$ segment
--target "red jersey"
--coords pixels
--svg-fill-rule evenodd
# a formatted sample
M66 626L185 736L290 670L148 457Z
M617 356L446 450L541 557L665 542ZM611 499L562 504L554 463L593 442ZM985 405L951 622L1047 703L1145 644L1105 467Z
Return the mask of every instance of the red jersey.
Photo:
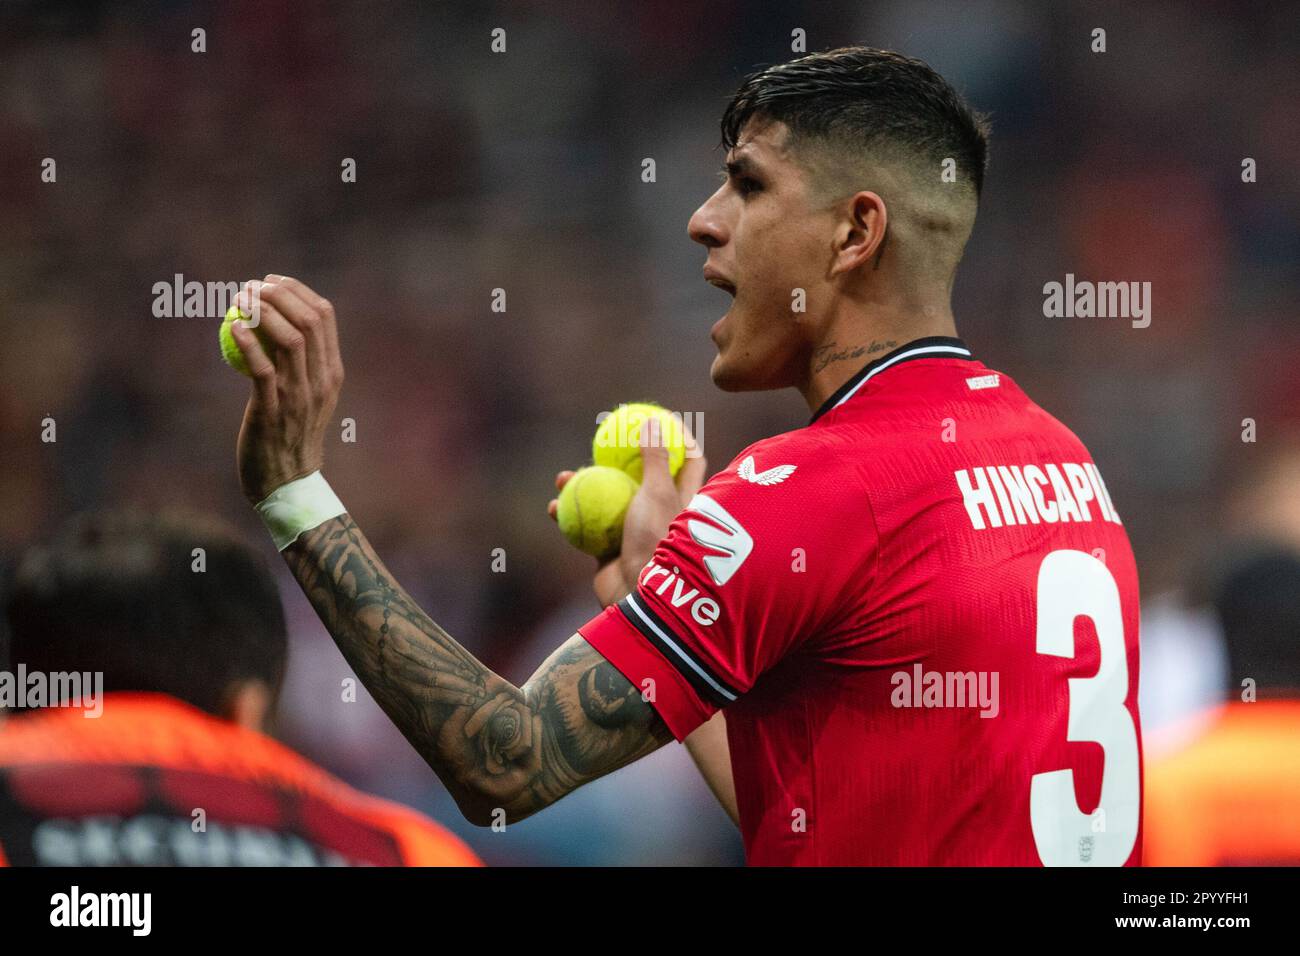
M752 444L706 483L673 523L630 595L578 631L639 688L679 741L724 706L741 829L751 865L1137 865L1141 855L1141 751L1137 708L1139 591L1136 567L1124 528L1090 454L1075 435L1031 401L1008 377L974 361L959 339L935 337L914 341L867 365L826 401L807 427Z
M0 730L0 866L319 866L352 865L411 866L479 866L479 860L459 839L412 809L358 792L267 736L210 715L163 693L117 692L104 695L102 715L90 720L82 709L50 708L14 716Z

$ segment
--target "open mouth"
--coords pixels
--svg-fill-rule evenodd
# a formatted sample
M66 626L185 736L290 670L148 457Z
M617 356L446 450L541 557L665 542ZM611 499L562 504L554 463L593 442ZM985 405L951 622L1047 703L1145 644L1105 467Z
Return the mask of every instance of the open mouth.
M718 275L706 275L706 282L729 293L734 298L736 292L736 288L734 284L728 280Z

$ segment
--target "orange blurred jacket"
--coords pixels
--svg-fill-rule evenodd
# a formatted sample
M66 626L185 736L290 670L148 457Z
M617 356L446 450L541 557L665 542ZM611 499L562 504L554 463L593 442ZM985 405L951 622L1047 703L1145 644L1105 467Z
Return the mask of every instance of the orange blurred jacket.
M1219 709L1208 728L1188 746L1149 764L1145 783L1144 864L1156 866L1300 865L1300 700L1246 703L1234 702Z
M359 792L267 736L211 716L179 700L163 694L121 693L104 695L102 716L87 719L80 709L48 709L15 715L0 726L0 865L352 865L475 866L482 864L458 838L409 808Z

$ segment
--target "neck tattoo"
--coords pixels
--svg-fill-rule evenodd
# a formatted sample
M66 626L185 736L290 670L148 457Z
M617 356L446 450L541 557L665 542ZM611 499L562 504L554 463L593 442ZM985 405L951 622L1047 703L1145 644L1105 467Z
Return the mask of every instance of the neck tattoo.
M833 342L817 347L813 354L813 372L818 373L834 362L856 359L866 355L876 354L896 347L897 343L891 340L880 342L873 341L868 345L860 345L839 347L837 342Z

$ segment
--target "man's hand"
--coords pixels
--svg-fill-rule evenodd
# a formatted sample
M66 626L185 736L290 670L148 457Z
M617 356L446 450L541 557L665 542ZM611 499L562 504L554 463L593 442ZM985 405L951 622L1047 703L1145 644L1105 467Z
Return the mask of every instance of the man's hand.
M280 486L318 470L322 467L324 434L336 405L344 376L332 304L296 279L269 274L263 282L249 282L236 301L244 313L252 315L269 343L266 349L251 330L236 321L231 332L248 364L255 385L245 412L238 443L237 461L242 491L249 501L256 504Z
M483 825L522 819L576 788L662 747L673 735L633 685L577 633L553 654L522 689L489 670L426 615L386 568L350 515L343 513L298 536L281 554L354 672L390 718L437 773L470 820ZM333 308L298 280L272 275L240 292L239 306L257 317L268 343L265 349L251 330L236 324L232 331L255 381L239 438L239 472L244 495L255 504L282 485L322 467L324 434L336 404L343 377Z
M659 439L659 421L651 418L643 424L639 440L643 460L644 480L627 511L620 555L599 565L594 582L594 589L603 608L616 603L633 590L640 572L651 558L657 545L666 535L671 522L687 505L703 484L707 470L707 461L694 437L686 430L687 458L674 484L669 465L668 452ZM733 822L740 825L724 714L720 712L689 735L684 743L706 782ZM556 475L556 489L560 491L576 472L567 469ZM547 507L550 517L556 518L559 499L552 499Z
M644 475L643 480L626 513L620 555L599 564L594 581L594 589L602 607L615 603L631 592L640 572L652 557L656 547L666 534L672 521L686 506L705 481L707 461L701 448L687 429L683 428L687 451L686 460L674 483L670 470L668 451L661 439L659 420L650 417L643 423L639 439ZM576 472L567 469L556 475L556 490L560 491ZM548 512L552 519L557 518L558 498L548 503Z

